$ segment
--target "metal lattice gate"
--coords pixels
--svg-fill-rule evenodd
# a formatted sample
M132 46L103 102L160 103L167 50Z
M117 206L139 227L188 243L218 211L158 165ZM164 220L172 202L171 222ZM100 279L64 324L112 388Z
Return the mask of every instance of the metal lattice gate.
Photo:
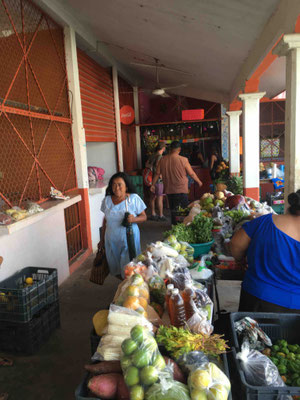
M77 187L76 178L68 94L64 47L63 29L28 0L0 0L0 141L0 209L10 208L14 205L21 205L28 199L40 202L48 198L51 186L65 192Z

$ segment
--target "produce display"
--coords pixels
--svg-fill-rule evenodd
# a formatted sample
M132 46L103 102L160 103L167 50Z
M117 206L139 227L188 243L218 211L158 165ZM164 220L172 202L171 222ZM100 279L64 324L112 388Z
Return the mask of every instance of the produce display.
M290 344L285 340L281 339L276 342L271 348L268 348L263 351L263 354L269 357L272 362L276 365L281 376L286 385L291 386L300 386L300 344Z
M214 271L209 265L221 263L230 258L224 251L224 238L230 238L234 231L246 220L260 213L271 212L268 207L241 195L239 191L240 179L229 178L227 186L220 182L216 186L216 193L206 193L198 200L190 204L187 209L178 209L177 213L185 216L184 222L173 226L164 235L164 240L149 244L144 251L124 267L125 279L119 286L109 310L101 310L94 315L93 320L94 329L100 340L97 350L92 358L93 364L84 366L89 375L85 384L88 388L90 395L102 399L135 400L228 400L232 386L224 371L223 355L229 348L223 335L213 334L213 300L209 296L207 291ZM240 325L241 331L247 331L251 346L255 328L256 338L265 339L265 343L259 342L264 353L252 348L239 355L243 360L245 377L252 382L279 386L300 384L300 346L281 340L271 347L271 342L255 322L245 318ZM211 251L203 256L196 263L194 249L196 244L210 243L213 238L214 246ZM220 165L220 172L227 170L226 165ZM197 282L193 279L203 279L206 283ZM257 360L261 361L258 368Z

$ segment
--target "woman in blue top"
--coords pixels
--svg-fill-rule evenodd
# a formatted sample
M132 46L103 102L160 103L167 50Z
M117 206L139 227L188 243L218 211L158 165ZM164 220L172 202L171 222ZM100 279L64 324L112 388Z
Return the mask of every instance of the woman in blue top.
M270 312L300 313L300 190L287 196L290 206L286 215L278 215L270 214L262 216L244 224L242 228L234 235L230 243L231 252L235 259L241 261L247 255L248 268L242 286L239 307L239 311Z
M120 172L113 175L110 180L106 192L106 197L102 200L101 210L105 215L103 222L101 240L98 247L105 245L106 256L110 271L110 274L119 277L124 277L124 267L130 260L127 242L126 229L122 224L126 212L130 212L127 221L132 224L136 252L138 255L141 251L140 240L140 233L137 224L141 222L146 221L147 217L145 212L146 206L142 199L135 193L134 187L125 173Z

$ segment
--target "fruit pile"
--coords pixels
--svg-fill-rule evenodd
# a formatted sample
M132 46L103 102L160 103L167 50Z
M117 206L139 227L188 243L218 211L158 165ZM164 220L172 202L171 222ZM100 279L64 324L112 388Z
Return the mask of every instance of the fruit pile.
M218 368L216 364L210 362L206 364L190 373L188 381L188 385L190 390L191 400L227 400L229 392L231 387L230 382L225 374Z
M165 362L158 349L156 341L150 333L147 328L137 324L130 332L130 338L126 339L122 344L123 357L121 359L121 366L123 371L125 382L130 392L130 400L143 400L145 392L148 388L159 380L159 374L166 366Z
M277 366L279 373L284 381L288 386L300 386L300 345L296 344L290 344L285 340L278 340L272 347L263 351L264 354L270 357L271 361Z
M147 308L150 296L149 293L149 289L147 284L143 278L140 274L133 274L130 279L127 280L127 285L124 285L123 289L120 295L116 301L116 305L122 306L135 311L139 313L145 317L147 317Z

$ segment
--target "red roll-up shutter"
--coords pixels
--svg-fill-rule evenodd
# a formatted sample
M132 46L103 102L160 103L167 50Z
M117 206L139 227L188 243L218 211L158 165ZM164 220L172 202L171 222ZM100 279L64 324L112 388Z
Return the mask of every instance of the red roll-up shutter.
M101 66L79 49L77 50L80 87L82 107L83 121L86 137L86 141L93 142L116 142L116 133L115 116L112 79L110 72Z

